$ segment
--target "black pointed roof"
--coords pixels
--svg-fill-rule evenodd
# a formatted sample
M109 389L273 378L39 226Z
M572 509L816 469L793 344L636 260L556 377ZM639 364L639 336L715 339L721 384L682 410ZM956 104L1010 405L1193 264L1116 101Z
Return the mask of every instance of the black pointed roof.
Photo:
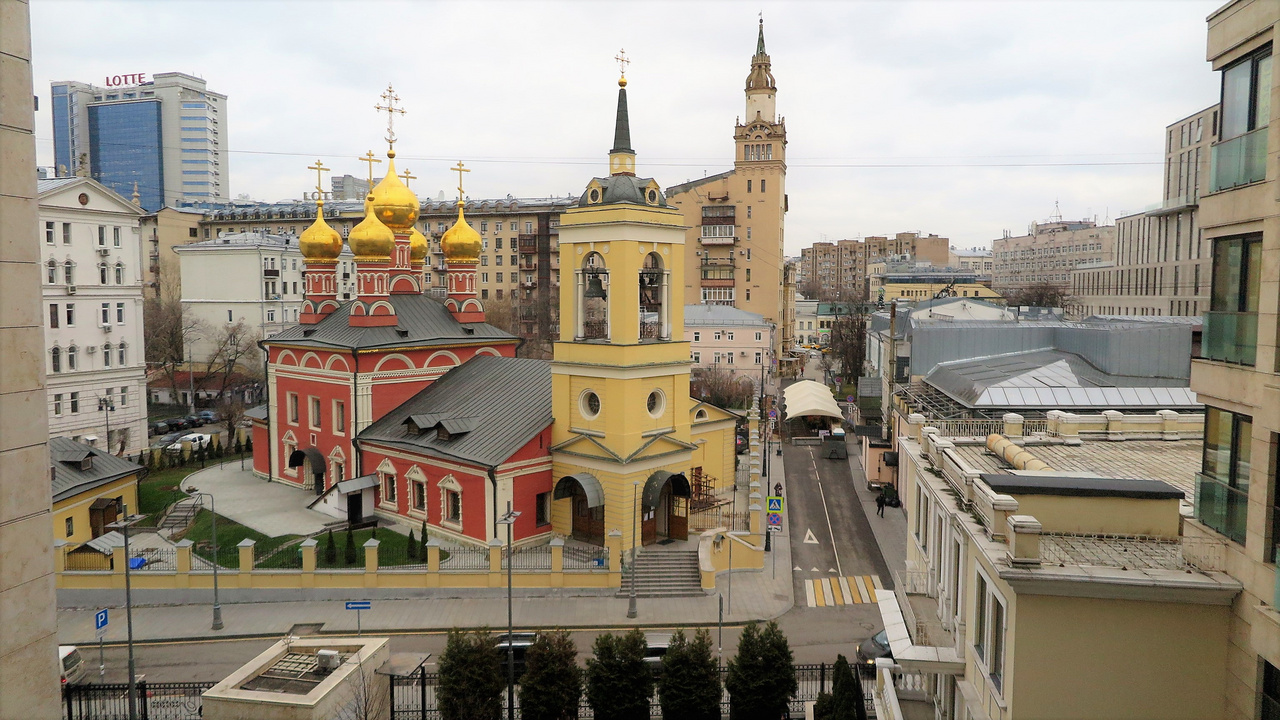
M625 153L634 154L635 151L631 148L629 125L629 119L626 90L624 86L619 88L615 126L615 135L613 147L609 153Z

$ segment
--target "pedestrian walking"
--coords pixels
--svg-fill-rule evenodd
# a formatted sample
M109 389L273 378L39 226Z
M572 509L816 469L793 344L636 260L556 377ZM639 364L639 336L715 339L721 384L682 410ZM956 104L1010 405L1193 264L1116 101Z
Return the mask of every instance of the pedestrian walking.
M877 515L884 518L884 512L887 501L883 488L882 487L876 498L877 510Z

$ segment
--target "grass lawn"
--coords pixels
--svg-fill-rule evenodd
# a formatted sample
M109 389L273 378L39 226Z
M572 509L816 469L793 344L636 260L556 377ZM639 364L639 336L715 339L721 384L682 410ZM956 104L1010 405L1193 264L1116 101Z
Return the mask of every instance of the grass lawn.
M138 484L138 512L148 516L145 526L157 524L166 507L186 497L185 493L181 491L182 481L190 474L200 468L199 467L175 468L152 472Z
M344 531L337 531L333 533L335 549L335 562L329 564L325 560L325 548L327 544L327 533L317 536L317 568L358 568L364 566L364 553L363 544L372 537L373 528L354 532L354 543L356 550L355 562L349 564L344 561L348 533ZM383 567L406 565L426 564L425 554L413 559L408 554L408 537L392 530L384 528L378 532L379 548L379 565ZM415 543L421 549L421 540L415 531ZM441 549L442 560L447 557L447 553Z
M272 538L219 515L217 525L220 564L224 567L238 567L238 545L242 540L250 539L256 542L255 555L261 557L287 543L300 540L300 536L290 535ZM207 559L212 559L211 545L212 541L212 513L202 509L197 514L193 522L181 539L191 540L195 545L194 552ZM291 551L287 549L259 563L259 567L291 567L295 565L287 561ZM300 562L295 566L300 567Z

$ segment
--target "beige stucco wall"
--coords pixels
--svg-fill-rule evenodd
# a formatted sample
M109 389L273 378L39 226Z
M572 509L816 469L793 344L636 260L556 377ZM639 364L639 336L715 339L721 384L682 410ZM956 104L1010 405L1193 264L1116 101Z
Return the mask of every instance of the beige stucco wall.
M1098 533L1114 535L1143 535L1163 537L1178 537L1180 528L1179 503L1178 499L1149 499L1106 497L1078 497L1028 494L1013 494L1019 505L1017 514L1034 516L1041 524L1044 532L1079 533Z

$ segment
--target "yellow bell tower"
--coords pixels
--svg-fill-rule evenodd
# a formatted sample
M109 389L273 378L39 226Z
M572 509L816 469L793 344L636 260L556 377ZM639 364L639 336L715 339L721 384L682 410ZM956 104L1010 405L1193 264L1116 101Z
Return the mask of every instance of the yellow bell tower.
M691 457L698 448L690 437L693 402L689 396L690 348L684 339L683 304L685 227L680 211L668 205L660 186L652 179L635 176L635 152L631 150L625 76L620 79L613 149L609 153L610 176L591 179L577 206L563 213L559 229L561 341L555 344L552 366L554 427L552 453L555 488L552 513L555 532L598 544L615 531L621 534L621 548L631 548L635 532L641 533L637 546L666 538L684 540L688 532Z

